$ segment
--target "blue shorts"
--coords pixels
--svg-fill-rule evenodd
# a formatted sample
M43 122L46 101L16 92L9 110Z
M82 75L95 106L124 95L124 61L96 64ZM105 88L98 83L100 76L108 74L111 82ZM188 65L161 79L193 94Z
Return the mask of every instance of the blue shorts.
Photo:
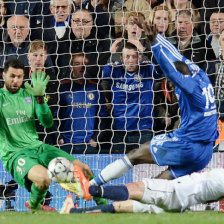
M174 136L172 132L167 134L162 134L154 137L151 141L149 145L149 150L155 163L160 166L165 166L166 164L169 168L171 175L175 178L195 172L202 170L208 164L212 157L213 149L213 142L190 142L181 140Z

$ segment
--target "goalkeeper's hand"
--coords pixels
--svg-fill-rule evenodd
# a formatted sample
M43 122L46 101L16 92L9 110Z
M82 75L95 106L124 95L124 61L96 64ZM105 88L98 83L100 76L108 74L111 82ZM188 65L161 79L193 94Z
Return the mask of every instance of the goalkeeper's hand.
M27 83L26 81L24 85L28 92L34 96L44 96L47 84L50 78L49 76L46 76L46 73L41 71L38 71L37 74L33 72L31 75L32 83L33 88L28 82Z

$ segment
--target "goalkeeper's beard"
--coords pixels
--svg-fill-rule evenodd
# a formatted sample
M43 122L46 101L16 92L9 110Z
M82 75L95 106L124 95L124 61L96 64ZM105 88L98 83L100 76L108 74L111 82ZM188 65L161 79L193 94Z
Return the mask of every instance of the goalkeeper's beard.
M13 88L9 85L6 83L5 84L5 88L6 88L8 92L13 93L17 93L21 87L21 85L19 86L14 86ZM16 87L16 88L15 89L15 87Z

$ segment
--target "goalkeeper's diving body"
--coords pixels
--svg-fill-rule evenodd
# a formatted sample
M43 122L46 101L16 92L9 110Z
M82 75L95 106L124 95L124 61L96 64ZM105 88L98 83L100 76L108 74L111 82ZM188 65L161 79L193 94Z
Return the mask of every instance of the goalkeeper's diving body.
M65 152L55 147L45 144L37 139L38 137L35 126L35 115L44 127L51 127L53 124L53 118L50 110L44 99L45 90L50 76L46 76L44 72L40 71L32 74L32 88L28 83L24 83L26 88L21 88L24 76L24 67L23 63L16 59L13 59L5 62L3 74L4 83L4 87L0 89L0 147L1 159L6 170L11 173L16 182L30 191L30 199L26 204L27 207L33 209L38 209L51 210L51 207L43 206L40 204L45 196L51 181L47 174L47 168L50 161L57 157L64 157L71 161L74 165L78 165L80 167L87 178L91 177L93 174L88 166Z
M159 34L158 35L144 22L144 30L149 43L150 43L153 54L163 73L175 86L175 93L179 101L179 105L181 113L181 123L179 128L173 132L156 136L150 141L140 146L140 148L134 149L121 159L117 160L105 167L95 179L91 180L90 185L101 185L121 176L135 165L144 163L155 164L162 166L167 165L168 169L162 172L157 178L166 179L172 179L195 172L202 170L209 162L212 156L213 150L213 145L218 136L217 125L217 113L212 85L206 73L195 64L184 57L178 51L169 41ZM139 26L142 26L137 21Z

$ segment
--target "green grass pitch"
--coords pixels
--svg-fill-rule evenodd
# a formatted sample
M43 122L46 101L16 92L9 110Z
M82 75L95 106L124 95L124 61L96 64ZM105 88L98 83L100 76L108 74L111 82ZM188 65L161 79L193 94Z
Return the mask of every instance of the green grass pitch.
M211 211L207 211L205 212L190 212L180 213L154 214L91 214L79 214L61 215L57 213L41 212L37 212L33 214L26 212L0 212L0 223L15 224L78 224L133 224L182 224L224 224L224 213Z

